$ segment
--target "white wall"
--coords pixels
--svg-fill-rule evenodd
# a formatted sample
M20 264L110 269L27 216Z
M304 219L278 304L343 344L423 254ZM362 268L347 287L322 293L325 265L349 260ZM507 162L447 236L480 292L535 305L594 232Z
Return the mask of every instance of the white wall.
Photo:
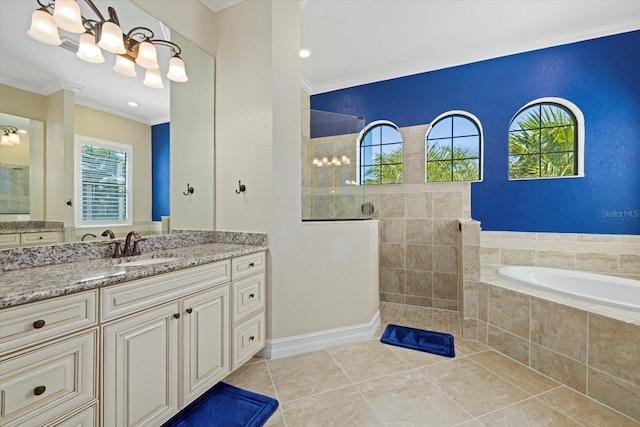
M216 176L217 196L216 229L239 231L267 231L269 253L268 286L268 338L272 343L303 335L366 324L373 319L378 310L377 263L377 223L371 222L309 224L301 222L301 120L299 51L299 3L286 1L244 2L217 14L220 36L217 57L216 149L218 170ZM238 178L247 183L247 192L241 197L231 191Z
M246 1L217 13L210 21L199 18L192 21L182 18L196 14L202 7L201 2L134 0L137 4L216 56L216 175L215 217L217 230L266 232L268 236L268 309L267 336L271 351L279 343L302 336L370 324L378 312L377 222L331 223L301 223L301 120L299 50L299 1ZM236 195L239 179L248 187L245 193Z

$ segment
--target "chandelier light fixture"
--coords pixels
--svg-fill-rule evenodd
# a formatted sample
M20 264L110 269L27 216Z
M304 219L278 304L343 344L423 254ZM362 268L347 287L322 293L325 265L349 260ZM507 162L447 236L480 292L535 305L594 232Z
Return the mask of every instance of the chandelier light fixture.
M19 145L20 143L20 139L18 134L18 130L16 127L7 125L0 125L0 131L2 134L0 138L0 145L8 146Z
M91 19L81 15L80 6L76 0L50 0L44 4L42 0L36 0L41 7L32 14L31 27L27 32L30 37L45 44L56 45L63 44L58 33L59 29L80 35L77 55L80 59L92 63L101 63L105 61L102 50L115 54L116 58L113 70L119 74L128 77L137 77L135 64L146 70L144 85L154 88L162 88L163 84L157 57L156 46L164 46L169 48L173 54L169 62L167 77L174 82L185 82L189 79L186 74L184 61L180 58L181 49L178 45L170 41L155 38L153 31L148 28L140 26L135 27L125 34L120 27L118 16L113 7L108 7L108 20L104 17L92 0L83 0L95 14L98 19Z

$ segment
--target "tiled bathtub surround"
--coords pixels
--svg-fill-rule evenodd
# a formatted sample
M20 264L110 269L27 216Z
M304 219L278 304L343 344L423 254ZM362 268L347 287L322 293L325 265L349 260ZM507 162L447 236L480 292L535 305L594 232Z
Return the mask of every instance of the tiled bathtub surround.
M478 341L545 375L575 390L609 406L640 422L640 371L637 366L640 359L640 323L625 322L486 283L480 283L478 290Z
M558 268L627 277L636 280L640 280L640 236L630 235L606 235L559 233L534 233L481 231L481 264L496 266L505 265L520 265Z
M45 246L22 247L0 251L0 270L4 271L81 261L85 261L110 257L113 253L113 246L105 245L105 241L72 242ZM212 243L221 243L266 246L266 233L250 233L215 231L210 232L200 231L192 232L184 231L179 233L167 235L145 236L146 240L140 242L141 253ZM123 238L115 240L123 243Z
M466 338L477 340L575 390L609 406L640 422L640 376L638 366L640 359L640 313L601 306L512 283L498 276L496 272L499 265L529 265L580 270L629 277L637 280L640 276L640 236L615 236L539 233L489 232L481 231L480 238L481 279L476 288L465 286L463 331Z

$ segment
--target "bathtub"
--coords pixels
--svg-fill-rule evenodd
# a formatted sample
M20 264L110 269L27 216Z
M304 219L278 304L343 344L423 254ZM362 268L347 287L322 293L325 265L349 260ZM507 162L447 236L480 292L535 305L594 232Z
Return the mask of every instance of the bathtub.
M530 286L547 291L555 292L599 304L640 312L640 281L578 271L541 267L519 266L505 266L498 269L499 276L519 284Z

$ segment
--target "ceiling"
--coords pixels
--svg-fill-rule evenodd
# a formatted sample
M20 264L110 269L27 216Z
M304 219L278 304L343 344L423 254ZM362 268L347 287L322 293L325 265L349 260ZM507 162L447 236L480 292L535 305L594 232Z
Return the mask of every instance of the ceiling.
M310 95L376 81L443 68L500 56L633 30L640 29L640 0L595 0L585 1L561 0L301 0L301 46L312 50L311 57L301 60L301 84ZM0 83L6 84L46 95L63 88L75 91L77 103L97 108L150 124L165 122L169 117L169 81L164 77L165 89L161 90L148 88L142 84L144 74L139 67L137 78L125 78L111 71L114 55L105 53L106 62L102 64L89 64L75 57L74 53L57 46L44 45L31 39L26 33L30 25L31 14L38 6L36 0L0 0ZM109 4L115 6L124 30L140 25L148 26L161 38L170 38L169 30L129 1L93 0L104 15ZM243 0L199 0L214 12L236 5ZM165 74L169 56L168 49L160 47L158 51L160 64ZM80 0L83 15L93 15L86 4ZM61 35L77 41L78 36L61 31ZM140 107L130 108L127 101L137 101ZM189 74L188 57L184 59Z
M586 1L564 0L514 0L508 1L477 0L303 0L301 10L301 46L312 51L310 58L300 60L303 85L309 93L314 94L477 61L636 29L640 29L640 0L594 0Z

